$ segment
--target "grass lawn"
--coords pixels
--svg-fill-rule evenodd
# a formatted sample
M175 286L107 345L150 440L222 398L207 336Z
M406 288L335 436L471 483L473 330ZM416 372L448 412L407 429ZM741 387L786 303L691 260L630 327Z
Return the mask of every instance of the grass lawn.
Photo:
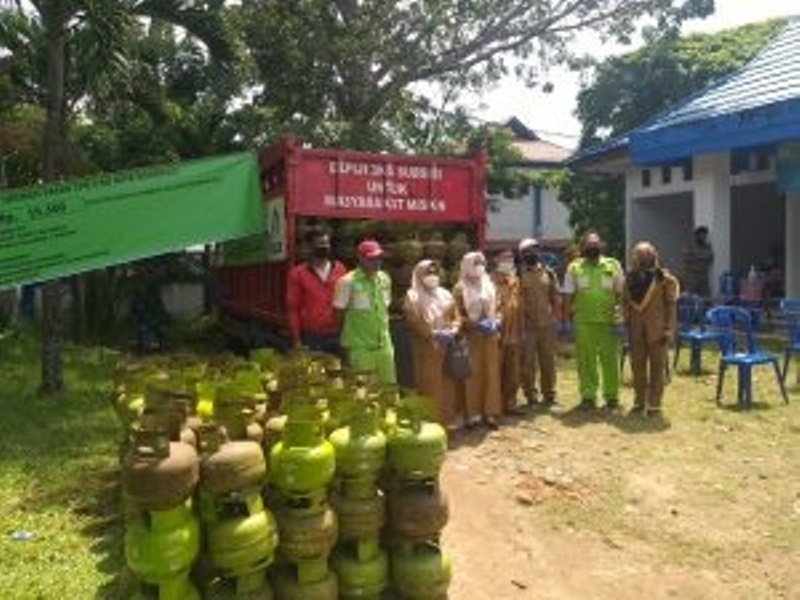
M675 374L666 396L668 424L662 427L628 417L542 416L511 431L527 449L539 426L548 432L541 446L530 447L531 461L569 462L575 480L583 486L586 501L538 504L539 515L554 526L624 536L656 546L666 561L701 568L758 573L759 561L775 562L790 580L800 553L800 387L793 387L789 406L782 404L771 372L758 368L755 382L756 406L749 412L734 410L735 373L729 373L724 392L725 404L718 408L713 401L715 376L708 373L697 378ZM39 349L34 336L24 334L0 340L0 584L3 599L129 598L133 582L125 571L119 498L117 445L121 433L109 401L112 366L120 355L97 348L68 347L65 355L68 392L58 399L37 397ZM561 359L559 389L567 406L575 402L574 362ZM31 532L30 540L11 539L16 531ZM623 403L630 405L631 390L624 390ZM712 356L705 357L706 369L715 363Z
M44 398L37 395L39 347L33 336L22 334L17 337L0 340L0 532L0 593L4 599L48 599L127 598L130 582L125 574L119 501L117 447L120 431L109 401L113 356L98 349L69 348L65 355L65 379L69 391L61 397ZM32 537L26 540L13 540L12 533L29 532Z

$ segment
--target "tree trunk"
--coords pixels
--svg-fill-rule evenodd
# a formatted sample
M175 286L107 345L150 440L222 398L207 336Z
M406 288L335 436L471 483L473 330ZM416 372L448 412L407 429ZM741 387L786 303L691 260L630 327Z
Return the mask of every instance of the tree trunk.
M53 181L63 174L64 160L64 135L66 115L64 98L65 90L65 48L66 36L65 25L62 19L54 18L47 25L47 97L46 118L43 140L43 177L45 181ZM63 290L59 281L46 282L42 289L42 323L41 392L48 395L55 394L63 390L63 367L62 363L63 323L62 306Z

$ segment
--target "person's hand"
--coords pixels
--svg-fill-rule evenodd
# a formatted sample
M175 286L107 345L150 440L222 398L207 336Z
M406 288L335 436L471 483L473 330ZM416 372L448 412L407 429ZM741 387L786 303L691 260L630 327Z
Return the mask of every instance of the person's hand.
M499 332L500 328L500 320L495 318L486 318L478 321L478 326L479 330L483 333L490 334Z
M613 325L612 328L614 336L623 341L626 341L628 338L628 328L624 323L618 322Z
M438 342L443 344L448 342L453 339L455 334L454 330L447 328L442 329L437 329L433 330L432 335L433 339Z

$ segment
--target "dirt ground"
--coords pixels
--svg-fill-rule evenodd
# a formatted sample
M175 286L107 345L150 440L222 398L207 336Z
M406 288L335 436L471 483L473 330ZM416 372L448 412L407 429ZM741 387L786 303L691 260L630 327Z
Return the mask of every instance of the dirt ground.
M563 410L559 413L535 412L509 421L497 431L458 432L450 437L451 449L441 477L450 501L451 518L442 540L452 557L454 570L450 596L452 600L553 599L800 599L800 414L795 406L771 402L746 413L717 407L704 391L711 388L712 378L688 384L697 388L688 399L679 383L667 396L667 412L680 413L680 418L659 423L642 417Z

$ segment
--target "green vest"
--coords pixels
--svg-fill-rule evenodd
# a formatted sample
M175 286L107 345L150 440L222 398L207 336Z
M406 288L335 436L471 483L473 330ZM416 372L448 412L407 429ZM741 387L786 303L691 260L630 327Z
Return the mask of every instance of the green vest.
M391 279L384 271L378 271L373 278L367 277L361 269L355 269L341 279L339 285L349 285L349 301L344 314L344 320L341 335L341 343L343 347L376 350L391 346L387 303L391 300Z
M621 275L621 267L616 259L609 257L601 256L596 264L583 258L576 259L568 266L568 271L574 279L575 291L571 300L574 321L590 323L614 323L618 295L614 288L616 279Z

